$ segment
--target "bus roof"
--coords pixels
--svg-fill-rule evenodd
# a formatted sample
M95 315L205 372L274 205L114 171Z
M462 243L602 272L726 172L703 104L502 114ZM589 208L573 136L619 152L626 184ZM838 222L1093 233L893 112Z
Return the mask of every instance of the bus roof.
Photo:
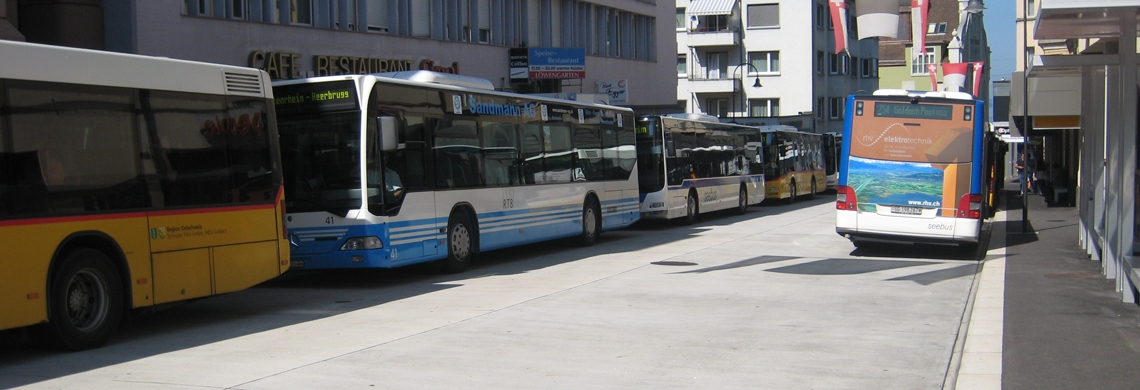
M395 84L400 84L419 87L427 87L443 89L454 91L464 91L496 96L523 99L553 103L573 105L581 107L591 107L624 112L632 114L632 108L590 102L586 102L562 99L545 96L502 91L480 87L473 87L462 85L454 85L450 83L440 83L424 80L427 79L442 80L449 77L438 77L439 72L425 71L417 71L415 72L394 72L363 74L353 74L311 77L299 79L279 80L273 82L273 86L307 83L316 83L343 80L352 80L359 84L362 79L372 78L379 82ZM418 72L435 73L436 75L423 76L405 75L398 77L392 77L388 74L397 73L416 73ZM468 76L461 76L461 78L470 80L486 80ZM459 80L460 78L449 78L453 80ZM458 76L449 74L447 76Z
M376 73L376 76L386 77L407 80L472 88L491 90L495 89L494 84L490 81L486 79L462 75L421 70L407 71Z
M963 92L939 91L920 91L900 89L881 89L874 91L873 96L902 96L926 98L941 98L965 100L974 100L974 98L971 94Z
M218 64L112 52L0 40L0 79L9 79L58 82L76 84L110 86L224 95L229 94L236 95L266 97L272 96L268 74L258 69Z

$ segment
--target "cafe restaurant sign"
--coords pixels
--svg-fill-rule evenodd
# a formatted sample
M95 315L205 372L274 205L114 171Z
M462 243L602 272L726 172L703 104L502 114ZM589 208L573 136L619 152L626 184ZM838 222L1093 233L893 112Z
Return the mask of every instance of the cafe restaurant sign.
M419 62L418 66L411 60L345 56L327 55L313 55L307 68L304 64L303 56L299 53L277 52L267 52L258 50L250 52L247 66L264 70L268 73L271 79L294 79L312 76L320 76L375 73L417 70L429 70L438 72L460 74L458 62L454 62L449 66L437 65L432 59L425 59Z

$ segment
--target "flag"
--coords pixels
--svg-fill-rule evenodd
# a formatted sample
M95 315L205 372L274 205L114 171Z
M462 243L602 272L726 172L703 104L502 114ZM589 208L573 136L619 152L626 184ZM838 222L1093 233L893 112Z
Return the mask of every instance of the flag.
M846 45L848 38L846 0L828 0L829 4L835 39L835 53L837 54L843 51L847 50Z
M859 40L871 37L878 37L897 38L899 22L899 4L898 0L856 0L856 5L858 36Z
M930 0L911 0L911 5L912 57L915 58L925 54L925 41L927 26L927 20Z
M937 68L936 64L931 63L926 65L926 67L930 78L931 84L931 91L938 91L937 74Z
M961 92L964 86L967 70L970 64L971 63L942 63L943 78L944 90L951 92Z
M977 97L979 92L982 70L983 72L984 62L972 62L973 74L973 96Z

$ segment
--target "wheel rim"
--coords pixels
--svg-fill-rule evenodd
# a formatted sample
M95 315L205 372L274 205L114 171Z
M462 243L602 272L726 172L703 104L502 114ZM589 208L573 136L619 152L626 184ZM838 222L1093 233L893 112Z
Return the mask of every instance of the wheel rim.
M67 315L70 322L77 329L85 332L99 327L106 318L109 308L108 288L107 283L102 276L88 269L84 269L77 273L69 282L65 294Z
M583 220L584 230L585 234L589 237L593 237L596 233L597 225L595 210L591 207L587 207L584 213L584 222Z
M451 231L450 238L451 252L457 260L465 260L470 252L471 242L470 234L464 224L456 224Z

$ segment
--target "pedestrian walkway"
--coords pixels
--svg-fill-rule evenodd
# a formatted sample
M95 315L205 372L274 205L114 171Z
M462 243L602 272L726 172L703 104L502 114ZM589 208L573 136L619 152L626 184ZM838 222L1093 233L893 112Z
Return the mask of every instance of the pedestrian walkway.
M989 248L1004 246L1005 256L997 259L991 254L982 271L956 388L963 389L993 388L993 373L1000 377L1000 388L1010 390L1027 389L1140 389L1140 306L1122 302L1113 281L1105 278L1100 262L1091 260L1078 243L1079 223L1077 209L1073 207L1053 207L1040 195L1028 195L1026 203L1016 191L1005 191L1004 221L995 218L993 239ZM979 311L984 308L994 309L997 291L1001 292L1000 340L984 340L993 335L993 312ZM984 341L975 352L992 353L970 359L971 340ZM990 283L997 278L1005 280L1002 287L993 287ZM1023 220L1022 204L1028 204L1028 220ZM994 367L996 355L1001 366ZM996 345L997 355L990 352Z

